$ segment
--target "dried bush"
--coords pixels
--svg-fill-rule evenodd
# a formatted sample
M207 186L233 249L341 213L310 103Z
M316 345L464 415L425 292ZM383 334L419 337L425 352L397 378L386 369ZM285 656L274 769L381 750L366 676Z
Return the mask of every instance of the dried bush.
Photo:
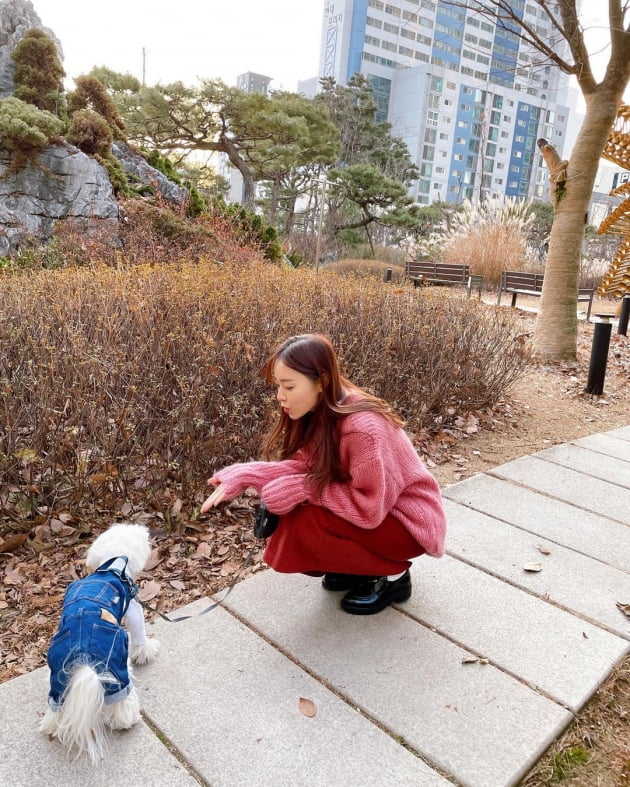
M224 464L259 456L261 435L276 408L275 393L257 376L264 359L278 341L297 332L320 331L329 335L340 352L345 372L359 384L390 400L413 430L447 423L451 418L496 402L518 375L524 362L506 315L447 293L430 294L366 279L341 278L332 274L295 271L257 262L225 266L207 263L151 266L78 268L4 275L0 295L0 470L0 506L16 516L26 508L51 510L94 500L107 509L118 510L123 501L142 504L144 510L168 510L176 496L192 505L205 490L205 478Z
M485 285L498 285L503 270L517 270L527 267L529 261L527 243L528 230L535 218L530 212L531 201L519 201L510 198L500 199L495 198L479 203L465 201L460 210L453 214L426 240L421 240L414 251L416 256L423 254L446 262L470 265L471 272L483 275Z
M597 258L583 257L581 261L579 287L597 289L599 286L610 265L610 260Z
M388 268L392 269L392 283L402 283L405 281L404 272L404 267L398 264L366 259L346 259L336 262L329 263L325 265L325 270L343 276L363 277L368 276L384 282Z

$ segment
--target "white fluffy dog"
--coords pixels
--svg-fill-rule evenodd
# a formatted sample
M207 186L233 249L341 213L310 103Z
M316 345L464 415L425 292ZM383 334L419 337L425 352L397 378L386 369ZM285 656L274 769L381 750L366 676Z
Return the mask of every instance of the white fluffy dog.
M96 539L87 552L86 565L93 573L69 585L65 594L59 627L51 642L47 658L51 673L48 701L49 707L40 725L41 732L57 737L69 753L76 748L77 756L86 751L94 765L104 758L108 729L128 729L140 720L140 705L137 691L133 685L130 664L146 664L154 660L159 650L159 642L155 639L146 639L143 609L135 597L138 590L135 579L147 562L151 549L146 526L122 523L113 525Z

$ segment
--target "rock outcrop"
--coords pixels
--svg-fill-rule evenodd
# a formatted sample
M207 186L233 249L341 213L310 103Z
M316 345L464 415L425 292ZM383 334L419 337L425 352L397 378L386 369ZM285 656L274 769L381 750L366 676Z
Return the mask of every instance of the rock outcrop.
M113 240L117 239L119 210L106 170L97 162L69 144L48 146L37 158L16 172L10 171L11 159L7 151L0 147L0 255L5 255L17 249L25 239L46 243L52 238L55 222L72 218L88 234L95 229L107 229Z
M41 29L52 39L57 48L60 60L63 64L63 53L61 44L49 28L44 27L30 0L0 0L0 99L13 94L15 89L14 80L14 63L11 56L12 51L27 31L31 29Z
M66 144L52 145L18 171L13 171L10 153L2 148L0 139L0 257L16 251L25 240L46 243L52 238L55 222L73 218L87 235L98 228L115 242L118 237L119 210L107 172L104 167L72 145ZM0 0L0 99L9 97L15 90L12 51L26 32L32 28L42 29L54 42L63 63L62 48L52 31L44 27L30 0ZM112 153L120 162L134 184L143 183L160 193L165 200L179 207L189 199L188 191L172 182L124 143L118 142L112 146Z
M132 176L132 180L137 180L144 184L148 185L159 192L163 198L169 202L179 206L188 201L189 197L188 190L170 181L164 174L153 167L140 155L132 150L129 146L121 142L113 142L112 147L112 153L120 162L127 174Z

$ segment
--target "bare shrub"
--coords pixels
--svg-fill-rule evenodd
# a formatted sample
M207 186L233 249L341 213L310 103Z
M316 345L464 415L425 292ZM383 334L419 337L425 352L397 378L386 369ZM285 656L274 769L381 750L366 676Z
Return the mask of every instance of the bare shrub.
M276 407L275 394L258 376L263 360L277 342L297 332L319 331L328 334L339 349L346 373L359 384L390 400L412 430L446 424L451 418L496 402L518 375L524 362L506 315L461 298L384 285L379 280L343 278L322 272L293 271L262 263L221 266L204 262L153 266L76 268L4 276L0 296L0 465L3 478L0 500L6 509L68 506L90 499L116 511L123 501L141 502L145 510L169 511L176 496L192 504L205 489L205 479L223 464L258 457L262 432Z
M386 273L388 268L392 268L392 282L401 284L404 280L404 267L397 264L392 264L382 261L363 259L344 259L337 262L330 263L325 266L326 271L335 273L341 276L346 276L363 277L368 276L381 281L385 279Z
M373 249L368 243L357 245L353 250L354 252L353 257L368 260L372 260L376 259L389 264L399 266L404 265L406 253L402 248L398 247L375 244Z
M34 244L27 255L19 251L15 260L19 267L40 268L62 268L88 265L94 263L116 266L123 264L166 263L177 263L181 260L207 260L222 263L229 262L238 265L263 256L260 239L241 227L236 220L211 213L206 213L193 219L186 218L184 206L179 214L170 207L141 200L132 199L121 203L121 224L106 220L87 222L83 219L69 218L56 222L52 241L45 246Z
M580 273L580 287L587 288L597 289L599 286L610 265L610 260L597 258L583 257L581 262Z

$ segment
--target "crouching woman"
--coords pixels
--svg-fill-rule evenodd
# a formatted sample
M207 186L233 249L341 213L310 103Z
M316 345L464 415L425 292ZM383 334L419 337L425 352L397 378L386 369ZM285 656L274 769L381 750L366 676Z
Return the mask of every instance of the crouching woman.
M266 442L265 461L234 464L216 473L207 483L217 487L202 505L201 513L254 487L270 511L279 515L278 528L268 540L263 560L278 572L323 576L322 584L325 590L346 592L341 601L342 610L352 614L366 615L378 613L392 603L405 601L411 596L410 560L423 554L443 556L446 525L439 487L418 456L397 415L386 402L362 390L340 375L338 359L329 339L316 333L291 337L275 349L263 368L264 377L276 386L281 415Z

